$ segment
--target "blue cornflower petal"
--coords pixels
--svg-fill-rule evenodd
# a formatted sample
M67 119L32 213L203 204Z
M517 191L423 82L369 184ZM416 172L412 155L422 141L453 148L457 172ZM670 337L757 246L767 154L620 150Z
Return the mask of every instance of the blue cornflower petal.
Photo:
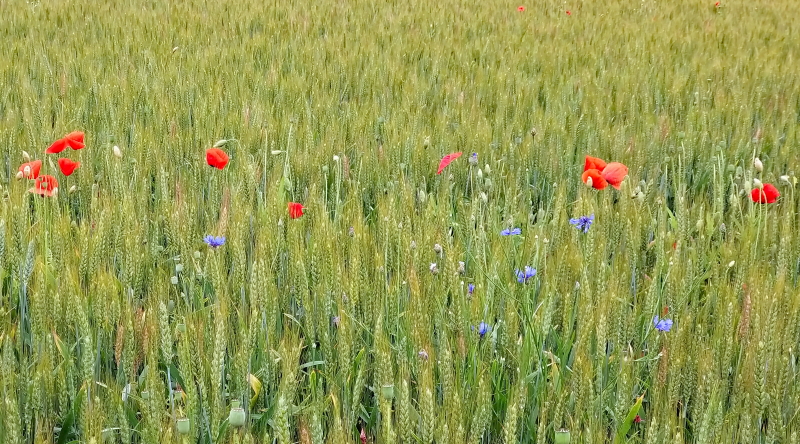
M473 293L475 289L475 285L473 283L469 283L471 284L468 284L468 292L470 295L473 294Z
M216 248L225 244L225 242L226 238L224 236L220 236L216 237L212 235L206 235L203 240L208 245L213 248Z

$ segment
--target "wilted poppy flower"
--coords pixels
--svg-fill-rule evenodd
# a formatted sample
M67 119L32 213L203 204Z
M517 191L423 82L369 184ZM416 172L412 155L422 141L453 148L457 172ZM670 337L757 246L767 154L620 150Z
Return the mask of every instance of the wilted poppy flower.
M50 197L56 194L58 189L58 182L55 177L48 175L43 175L36 178L34 187L28 191L43 196Z
M656 315L653 320L654 325L657 330L664 332L669 332L674 322L670 319L660 319Z
M640 415L636 415L634 419L634 423L638 424L642 422Z
M62 174L69 176L80 166L80 162L73 161L69 159L65 158L58 159L58 164L61 170Z
M515 228L511 229L505 229L500 232L501 236L520 235L521 233L521 229L519 228Z
M777 189L771 184L767 183L763 184L763 188L756 188L752 190L751 194L751 198L753 202L762 204L767 203L774 203L780 195Z
M302 204L294 202L289 202L288 205L289 216L293 219L301 218L304 214L303 210L305 209Z
M518 12L523 12L525 11L525 7L524 6L520 6L517 8Z
M36 179L39 175L42 164L42 160L34 160L20 165L19 170L17 174L17 178Z
M461 152L455 152L457 153L452 153L447 155L443 157L440 163L437 171L437 175L442 173L442 172L446 166L447 167L451 162L459 157L464 153Z
M206 150L206 158L208 165L221 170L228 164L229 158L227 154L223 150L219 148L214 147Z
M582 181L588 186L600 190L604 189L608 186L608 182L602 177L601 172L596 169L590 169L583 172L582 177Z
M578 229L583 231L584 233L588 232L590 227L594 220L594 214L587 216L582 216L578 218L574 218L570 219L570 223Z
M216 248L221 246L225 244L226 238L223 236L218 236L216 237L212 235L206 235L203 240L208 245L213 248Z
M72 148L74 150L85 148L84 139L84 133L79 131L73 131L62 138L55 141L46 151L47 154L55 154L61 152L68 147Z
M518 282L523 284L528 282L528 280L536 276L537 270L529 266L525 266L523 271L519 269L515 270L516 277Z

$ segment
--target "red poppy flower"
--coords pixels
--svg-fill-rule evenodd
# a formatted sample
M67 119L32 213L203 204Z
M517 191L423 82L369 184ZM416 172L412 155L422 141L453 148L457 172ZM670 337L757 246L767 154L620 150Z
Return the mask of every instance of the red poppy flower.
M586 155L585 158L585 162L584 171L591 169L595 169L601 171L607 166L606 162L599 158L594 157Z
M457 153L452 153L447 155L443 157L440 163L437 171L437 175L442 173L442 172L446 166L447 167L451 162L459 157L464 153L461 152L455 152Z
M302 204L294 202L289 202L288 205L289 216L293 219L301 218L304 214L303 212L304 208Z
M66 149L68 145L68 141L66 138L62 138L55 141L46 151L47 154L54 154L59 153Z
M55 177L48 175L42 175L37 178L34 187L28 191L30 192L44 196L50 197L57 193L58 186L58 182Z
M523 12L525 11L525 7L524 6L520 6L517 8L518 12Z
M24 163L19 167L19 171L17 174L17 178L36 179L39 175L42 164L42 160L35 160L30 162Z
M222 150L218 148L214 147L206 150L206 158L208 165L216 168L222 170L226 166L229 161L228 155Z
M601 172L602 177L616 189L620 189L621 184L624 179L628 173L628 168L624 164L617 162L610 162Z
M582 175L582 181L596 189L601 190L607 187L608 183L597 169L590 169L585 171Z
M58 159L58 164L61 170L62 174L69 176L80 166L80 162L73 161L69 159L65 158Z
M642 418L638 415L636 415L634 419L634 423L638 424L642 422Z
M780 195L777 189L771 184L765 183L762 189L756 188L751 191L751 198L755 203L768 204L774 203Z
M568 16L571 16L571 11L569 10L567 10L566 13Z
M68 147L72 148L74 150L85 148L84 139L84 133L79 131L73 131L62 138L55 141L46 151L47 154L55 154L61 152Z
M715 3L715 7L718 8L720 7L720 1L718 1Z

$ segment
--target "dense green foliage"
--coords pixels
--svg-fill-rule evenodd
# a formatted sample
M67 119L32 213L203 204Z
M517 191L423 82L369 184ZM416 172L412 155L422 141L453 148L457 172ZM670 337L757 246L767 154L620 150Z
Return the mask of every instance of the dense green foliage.
M370 443L673 443L800 443L800 315L797 171L800 166L799 8L793 0L667 1L536 1L520 12L516 3L453 0L268 2L250 0L5 0L0 8L0 193L0 443L357 443L361 432ZM581 181L585 154L625 163L631 169L620 190L587 188ZM25 151L61 183L56 197L29 194L33 181L15 179ZM46 147L74 129L86 132L86 148L60 154L82 163L73 175L64 178ZM756 178L777 186L782 196L773 204L755 205L749 197ZM220 141L232 160L222 171L206 166L205 149ZM593 213L596 219L586 234L571 225L568 219ZM441 156L458 150L466 154L436 175ZM289 201L305 204L305 216L289 219ZM654 329L655 315L675 321L669 332ZM537 275L520 284L514 270L535 267ZM227 237L215 250L202 242L206 234ZM521 235L501 236L500 231L517 226Z

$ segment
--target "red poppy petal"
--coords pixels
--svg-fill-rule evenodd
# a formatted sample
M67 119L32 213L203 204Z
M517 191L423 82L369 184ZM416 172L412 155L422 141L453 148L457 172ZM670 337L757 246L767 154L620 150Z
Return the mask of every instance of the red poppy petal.
M441 173L445 167L447 167L451 162L459 157L464 153L461 152L455 152L457 153L452 153L447 155L443 157L440 163L437 171L437 175Z
M624 164L617 162L611 162L603 169L601 174L604 179L616 189L620 189L620 185L628 173L628 168Z
M768 203L774 203L780 195L776 187L775 187L771 184L764 184L764 193L766 194Z
M80 162L73 161L69 159L65 158L61 158L57 160L62 173L66 176L69 176L80 166Z
M70 141L72 141L77 142L81 144L84 144L84 138L85 136L83 132L79 131L72 131L64 137Z
M584 171L591 169L595 169L601 171L607 166L606 162L599 158L594 157L586 155L585 158L585 162Z
M592 187L596 189L601 190L608 186L608 182L604 179L599 171L595 169L589 169L582 174L582 182L587 183L589 178L593 179L592 180Z
M62 139L60 139L55 141L46 151L47 154L54 154L62 152L68 146L68 142L66 138Z
M81 142L75 140L67 139L67 145L74 150L78 150L84 148L85 144Z
M208 165L217 168L221 170L226 166L229 161L228 155L222 150L218 148L210 148L206 150L206 158Z

